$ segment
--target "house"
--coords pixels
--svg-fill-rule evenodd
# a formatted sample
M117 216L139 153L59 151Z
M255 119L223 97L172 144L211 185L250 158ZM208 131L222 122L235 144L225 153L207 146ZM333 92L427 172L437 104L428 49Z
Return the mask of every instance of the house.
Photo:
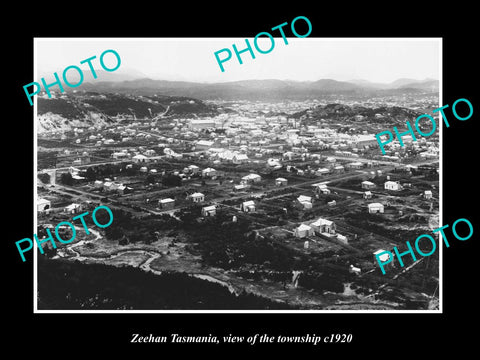
M194 165L190 165L187 167L188 171L189 171L193 174L197 174L200 170L200 168L198 166Z
M216 176L217 174L216 170L213 168L206 168L202 170L202 177L207 177L211 178Z
M81 211L82 210L82 206L80 204L72 203L64 208L64 212L72 214L75 214Z
M244 184L240 184L238 185L234 185L233 190L236 191L246 191L249 187L250 189L250 185Z
M296 228L295 227L294 233L295 237L299 238L303 238L308 236L312 236L314 234L314 230L310 226L305 224L301 224L301 225Z
M148 162L148 157L144 156L146 155L139 154L132 157L132 161L135 163L144 163Z
M373 189L377 186L372 182L368 181L363 181L361 184L362 189L368 189L366 190Z
M395 181L386 181L384 184L385 191L386 190L399 191L403 189L400 183L401 182Z
M246 184L251 183L255 183L261 181L261 176L257 174L252 174L254 173L250 174L249 174L241 178L241 183Z
M133 188L127 186L122 184L120 184L117 188L116 190L118 194L122 195L130 193L133 189Z
M280 178L282 177L275 179L275 185L278 186L286 186L288 184L288 180L284 178Z
M336 204L336 200L331 200L333 201L327 202L328 207L329 206L335 206Z
M167 199L160 199L158 202L159 205L161 209L170 209L174 208L175 204L175 200L170 198L165 198Z
M366 199L370 199L374 196L373 195L371 191L365 191L363 194L363 198Z
M210 205L212 206L206 206L202 208L201 212L202 216L206 217L211 216L215 216L216 214L216 206L214 205Z
M315 183L317 184L312 184L312 187L314 187L314 192L316 193L329 194L332 192L326 187L328 186L324 183Z
M93 186L97 189L103 188L103 182L100 180L95 180Z
M234 164L241 164L247 162L248 162L249 159L247 155L245 154L234 154L232 160Z
M128 158L129 156L129 154L125 152L116 152L112 153L111 157L116 160Z
M368 204L368 212L373 214L374 213L384 213L384 205L380 203L372 203Z
M334 167L334 172L337 173L343 173L345 171L344 166L340 165L338 165Z
M347 164L347 167L351 169L362 169L363 167L363 163L359 162L354 162Z
M105 192L117 191L119 187L123 186L122 184L114 183L116 182L107 181L103 184L103 188Z
M322 233L335 234L336 228L335 222L321 218L319 218L314 222L309 225L314 229L315 233Z
M241 204L241 207L240 207L243 212L255 212L255 204L253 200L249 200L251 201L246 201Z
M326 168L319 168L315 173L315 175L319 176L326 175L330 173L330 170Z
M214 141L202 140L200 140L195 143L195 149L198 150L206 150L210 148L214 145Z
M303 208L304 209L311 209L312 207L312 197L303 195L301 195L296 199Z
M190 194L188 197L190 200L196 203L202 202L206 199L205 198L204 194L197 192L196 193Z
M423 196L424 194L424 198L427 199L431 199L433 197L432 192L431 190L425 190Z
M51 207L51 201L42 198L37 200L37 212L48 212L48 211Z

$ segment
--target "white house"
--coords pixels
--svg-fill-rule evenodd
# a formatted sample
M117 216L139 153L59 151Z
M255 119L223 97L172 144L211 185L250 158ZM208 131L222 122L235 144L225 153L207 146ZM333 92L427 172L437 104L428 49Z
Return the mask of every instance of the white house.
M424 193L424 198L426 199L430 199L434 196L433 195L431 190L425 190Z
M315 173L315 175L320 176L325 175L330 173L330 170L326 168L319 168Z
M73 214L77 213L81 211L82 207L80 204L72 203L64 208L64 212L68 213Z
M196 203L202 202L206 199L205 198L204 194L197 192L189 195L188 198L192 201Z
M234 154L232 158L233 163L236 164L241 164L247 162L248 162L249 159L247 155L245 154Z
M200 170L200 168L198 166L194 165L189 165L187 168L189 172L192 172L190 173L195 174L199 172Z
M132 157L132 161L136 163L144 163L148 162L148 157L144 156L146 155L139 154Z
M363 198L366 199L370 199L374 196L373 195L371 191L365 191L363 194Z
M236 191L246 191L249 187L250 189L250 185L246 184L237 184L239 185L234 185L233 190Z
M303 209L311 209L312 207L312 197L303 195L300 195L297 199L298 202L302 205Z
M244 212L255 212L256 209L255 204L253 200L248 200L250 201L246 201L241 204L241 210Z
M322 233L335 234L336 228L336 226L334 222L326 219L320 218L310 224L310 225L314 230L317 233Z
M361 184L362 189L367 189L367 190L375 188L376 186L373 182L367 181L363 181Z
M202 140L200 140L196 142L195 147L196 150L205 150L210 148L214 145L214 141Z
M209 178L216 176L217 173L215 169L213 168L206 168L202 170L202 177L211 177Z
M371 203L369 204L368 205L368 209L369 213L384 213L384 205L380 203Z
M280 178L282 177L275 179L275 185L278 186L286 186L288 184L288 180L284 178Z
M165 209L170 209L174 207L175 205L175 200L170 198L165 198L167 199L160 199L158 203L159 203L160 208Z
M402 186L401 185L397 180L397 182L393 181L386 181L384 184L385 191L386 190L398 191L402 190Z
M201 212L202 216L206 217L209 216L215 216L216 214L216 206L214 205L210 205L212 206L206 206L202 208Z
M317 184L312 184L312 187L314 187L314 191L315 193L330 194L330 189L328 189L326 184L324 183L315 183Z
M295 237L299 238L303 238L308 236L312 236L314 234L314 230L310 226L305 224L301 224L301 225L296 228L295 227L294 233Z
M241 182L244 183L253 183L261 181L261 176L257 174L252 174L254 173L250 174L249 174L241 178Z

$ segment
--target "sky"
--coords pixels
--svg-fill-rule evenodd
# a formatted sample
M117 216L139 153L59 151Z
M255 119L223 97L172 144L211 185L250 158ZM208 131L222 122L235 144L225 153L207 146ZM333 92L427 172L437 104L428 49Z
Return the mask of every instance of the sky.
M441 69L441 38L435 38L287 38L288 46L281 37L274 37L274 49L265 55L260 53L254 48L253 38L248 39L255 54L254 60L248 51L241 55L244 64L239 63L232 48L234 43L240 51L246 47L245 38L35 38L35 60L38 75L51 74L56 71L60 77L65 67L72 65L88 70L88 64L79 64L83 60L96 56L92 63L96 69L101 69L99 57L105 50L114 49L121 57L121 65L115 73L133 73L139 77L148 77L153 79L204 82L218 82L254 79L272 79L306 81L315 81L321 79L332 79L342 81L363 79L374 82L388 83L401 78L410 78L420 80L427 78L440 79ZM227 47L232 53L231 59L223 63L225 71L221 71L216 59L214 53ZM258 46L265 51L272 45L267 37L260 37ZM104 58L107 66L115 66L115 60L112 54L107 53ZM228 53L222 52L219 56L223 59Z

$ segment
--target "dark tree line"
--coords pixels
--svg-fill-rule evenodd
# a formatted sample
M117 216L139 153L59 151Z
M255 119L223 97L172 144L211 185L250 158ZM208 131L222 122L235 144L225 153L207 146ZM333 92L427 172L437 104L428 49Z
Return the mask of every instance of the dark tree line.
M119 267L97 264L88 264L58 260L48 260L40 257L38 263L38 309L45 309L67 310L72 309L141 309L145 310L178 309L293 309L290 306L251 294L242 293L237 296L221 285L192 277L184 273L173 272L156 275L129 266Z

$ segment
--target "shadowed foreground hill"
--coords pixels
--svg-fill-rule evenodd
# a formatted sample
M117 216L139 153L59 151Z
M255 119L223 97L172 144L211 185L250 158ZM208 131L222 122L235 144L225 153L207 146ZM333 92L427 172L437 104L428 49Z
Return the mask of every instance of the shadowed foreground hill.
M288 305L276 303L264 298L249 294L233 295L225 286L192 277L184 273L164 273L157 275L128 266L118 267L100 264L85 264L78 262L46 259L40 254L38 264L38 310L122 310L126 309L139 310L184 310L205 309L218 310L233 309L292 309Z

